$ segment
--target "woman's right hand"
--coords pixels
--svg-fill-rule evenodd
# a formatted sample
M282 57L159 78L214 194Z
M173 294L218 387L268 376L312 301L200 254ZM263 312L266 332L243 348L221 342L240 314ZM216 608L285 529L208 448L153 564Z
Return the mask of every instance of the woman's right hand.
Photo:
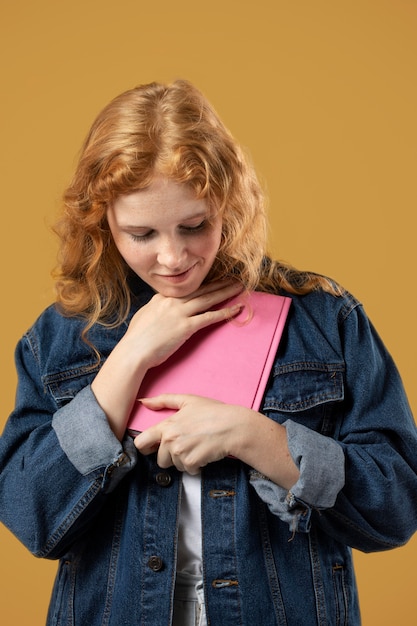
M241 292L243 288L236 282L223 282L204 285L190 295L179 298L167 297L157 294L134 315L125 334L108 357L91 385L92 391L104 412L115 435L121 440L125 434L126 425L142 381L148 369L162 363L170 356L198 330L235 316L242 307L238 304L228 305L227 301ZM224 302L224 306L210 310Z
M157 294L133 316L128 329L122 341L128 342L135 353L141 355L141 359L149 368L158 365L163 362L170 356L197 331L208 326L233 317L242 309L240 304L229 305L226 301L240 293L243 289L237 282L230 283L218 282L203 286L193 293L182 298L167 297ZM215 310L211 309L225 301L224 306Z

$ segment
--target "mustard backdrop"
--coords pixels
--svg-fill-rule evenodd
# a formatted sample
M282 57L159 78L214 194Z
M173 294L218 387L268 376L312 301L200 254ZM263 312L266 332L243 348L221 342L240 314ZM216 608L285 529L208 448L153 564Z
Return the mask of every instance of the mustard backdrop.
M334 276L361 299L399 365L414 411L417 406L415 378L416 332L416 244L414 215L416 206L417 4L414 0L212 0L207 4L187 0L146 2L142 0L73 0L67 3L48 0L0 0L1 92L1 230L0 265L2 290L1 323L1 427L13 405L15 382L13 352L16 341L54 296L50 273L55 260L56 242L50 231L62 192L71 174L79 147L96 113L116 94L139 83L185 77L196 83L208 96L236 137L249 149L267 189L270 206L270 246L273 254L303 268ZM417 557L417 541L414 537L407 546L389 553L356 556L364 626L417 625L415 561ZM29 626L43 625L56 564L32 558L4 527L0 528L0 622Z

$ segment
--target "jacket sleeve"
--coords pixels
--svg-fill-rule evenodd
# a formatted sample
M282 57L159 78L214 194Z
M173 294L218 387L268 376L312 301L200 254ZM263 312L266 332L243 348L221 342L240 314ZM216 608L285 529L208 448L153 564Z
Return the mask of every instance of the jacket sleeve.
M345 408L338 436L338 440L344 450L346 462L346 483L335 504L320 522L323 528L337 539L365 552L394 548L405 544L417 528L417 428L397 369L380 338L365 314L362 307L357 307L346 319L342 327L342 336L346 366Z
M0 441L0 515L3 522L36 557L59 558L80 535L99 512L111 492L136 463L136 451L130 437L121 443L113 434L89 386L77 394L74 399L58 410L53 398L43 385L35 353L26 337L20 341L16 350L16 362L18 381L15 409L9 418Z
M384 550L400 546L407 542L417 528L417 430L399 374L391 358L361 306L352 309L340 326L340 337L346 369L345 376L345 396L340 408L334 440L288 420L286 425L290 452L300 471L300 479L289 492L253 472L251 482L260 496L268 505L272 512L288 523L292 531L308 532L314 522L336 540L366 552Z

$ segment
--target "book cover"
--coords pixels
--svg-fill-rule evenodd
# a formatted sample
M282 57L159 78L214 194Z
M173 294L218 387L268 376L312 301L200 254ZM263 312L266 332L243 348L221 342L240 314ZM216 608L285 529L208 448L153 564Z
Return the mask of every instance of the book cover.
M148 370L141 384L138 397L152 397L163 393L192 394L215 399L226 403L242 405L259 410L270 372L284 327L291 301L288 297L258 292L253 292L243 297L245 305L235 318L208 327L197 332L170 357L162 364ZM132 410L127 430L140 432L171 415L175 411L168 409L152 411L138 401ZM242 294L230 301L242 302Z

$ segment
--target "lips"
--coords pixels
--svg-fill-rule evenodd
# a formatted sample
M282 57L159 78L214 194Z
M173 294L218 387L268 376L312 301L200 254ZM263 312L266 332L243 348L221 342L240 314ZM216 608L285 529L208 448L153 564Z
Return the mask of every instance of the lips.
M185 280L196 266L198 264L195 264L183 272L168 275L166 274L159 274L159 277L163 279L163 280L167 280L171 282L180 282L183 280Z

